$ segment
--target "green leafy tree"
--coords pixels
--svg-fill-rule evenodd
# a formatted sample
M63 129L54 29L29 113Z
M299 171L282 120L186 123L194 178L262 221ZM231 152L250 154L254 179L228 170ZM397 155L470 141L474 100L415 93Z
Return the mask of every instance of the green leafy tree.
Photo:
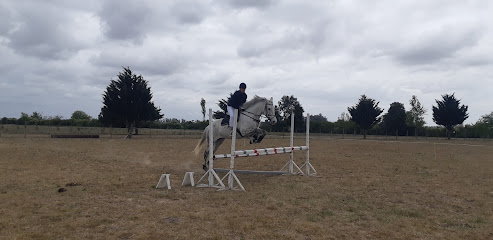
M71 119L74 120L89 120L93 118L86 113L80 110L79 110L72 112Z
M411 110L406 112L406 124L409 126L414 128L415 132L415 136L417 136L418 130L418 128L422 128L426 122L424 120L424 115L426 114L427 110L421 104L415 95L413 95L409 102L411 106Z
M328 122L327 118L320 113L318 115L314 115L310 116L310 121L315 122Z
M351 120L357 124L362 130L363 134L363 139L366 139L368 129L369 129L378 122L382 119L378 116L384 111L378 107L379 102L375 102L375 100L367 97L366 95L362 95L359 101L356 105L352 107L348 107L348 111L351 116Z
M291 126L291 113L295 114L294 118L295 124L295 131L300 132L298 131L303 131L304 127L303 122L304 122L304 118L303 116L304 110L303 108L297 99L297 98L292 95L288 96L284 95L278 103L279 107L280 118L280 122L283 122L285 126Z
M35 121L39 121L43 120L43 118L42 114L37 112L33 112L30 117L31 119Z
M206 102L204 98L202 98L200 103L202 111L203 119L203 121L205 121L206 111Z
M482 116L481 117L478 122L487 124L488 125L491 127L493 127L493 112L490 113Z
M21 115L19 119L18 120L18 124L27 124L27 122L31 120L30 116L27 113L21 112Z
M348 123L350 123L350 115L346 112L342 112L336 123L336 125L342 130L340 131L343 135L343 139L345 137L346 129L348 129Z
M118 75L118 80L111 80L110 84L103 95L103 106L99 115L99 120L106 124L121 125L125 125L128 131L128 138L131 138L133 130L139 124L144 121L154 121L162 118L163 114L160 113L161 109L157 108L152 101L152 93L147 81L141 75L137 76L127 67Z
M488 137L488 138L493 135L493 112L490 113L482 116L481 117L474 125L474 128L479 136Z
M469 107L464 105L460 106L460 100L455 98L454 94L448 95L450 94L442 95L442 100L436 100L437 106L433 106L433 120L437 125L441 125L445 127L447 131L447 138L450 139L451 137L451 133L456 125L461 124L469 117L467 111Z
M395 102L391 104L389 110L388 108L388 113L383 116L383 122L386 129L390 131L395 131L396 137L397 137L399 130L403 132L406 127L406 112L403 104L398 102Z

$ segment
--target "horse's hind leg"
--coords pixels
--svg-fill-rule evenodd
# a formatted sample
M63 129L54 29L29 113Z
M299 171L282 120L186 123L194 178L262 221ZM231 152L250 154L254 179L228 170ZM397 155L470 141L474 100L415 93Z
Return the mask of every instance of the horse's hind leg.
M209 154L209 150L206 150L204 153L204 163L203 167L204 171L207 171L209 164L208 158L210 153ZM215 154L216 150L220 147L219 146L226 140L222 138L215 141L213 148L213 153L211 154Z
M207 171L208 167L208 162L209 150L206 150L204 153L204 159L203 170L206 171Z
M221 144L222 146L222 143L226 140L223 138L219 138L221 139L218 139L214 145L214 150L213 148L214 155L217 149L218 149Z

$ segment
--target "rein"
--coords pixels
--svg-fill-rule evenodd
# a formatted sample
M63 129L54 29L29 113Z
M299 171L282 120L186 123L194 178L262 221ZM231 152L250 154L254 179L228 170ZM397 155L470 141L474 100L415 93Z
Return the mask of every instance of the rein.
M243 115L248 117L254 120L255 122L260 123L260 117L265 114L263 110L260 114L256 114L252 112L245 110L247 109L242 109L241 114L243 114ZM245 112L250 114L252 115L254 116L252 116L245 114ZM265 109L265 104L264 107Z
M248 117L254 120L255 122L260 123L260 118L262 114L262 112L260 115L250 112L245 109L243 110L242 110L241 114L243 114L243 115ZM245 112L251 114L254 116L256 117L253 117L244 113Z

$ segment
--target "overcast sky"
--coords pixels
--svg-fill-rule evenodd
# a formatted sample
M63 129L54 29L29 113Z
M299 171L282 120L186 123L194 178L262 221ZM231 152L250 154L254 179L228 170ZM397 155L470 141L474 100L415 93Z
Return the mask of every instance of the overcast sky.
M334 122L350 106L355 105L362 94L379 101L385 113L392 102L402 102L409 111L409 101L414 94L428 110L427 125L433 125L431 107L443 94L452 93L469 107L470 116L465 123L474 123L483 115L493 112L493 1L469 0L349 1L218 0L132 1L1 0L0 5L0 117L20 117L21 111L30 114L36 110L44 116L60 115L68 119L75 110L81 110L96 118L102 106L102 96L111 79L116 79L123 66L129 66L132 71L148 80L152 90L154 103L161 108L166 118L193 120L202 119L200 100L204 98L208 108L218 109L216 103L236 90L241 82L246 82L249 99L256 95L273 98L276 104L283 95L294 95L309 114L321 114Z

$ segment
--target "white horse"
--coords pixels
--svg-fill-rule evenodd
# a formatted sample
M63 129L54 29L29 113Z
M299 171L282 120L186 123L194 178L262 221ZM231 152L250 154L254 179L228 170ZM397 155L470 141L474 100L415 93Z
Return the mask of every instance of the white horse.
M268 99L259 96L255 96L252 100L248 101L241 106L241 110L238 111L237 137L242 138L250 138L250 143L260 143L266 134L265 130L259 128L260 122L260 118L263 114L268 118L272 125L276 124L277 120L275 114L275 109L272 98ZM213 126L213 155L226 138L231 139L230 130L229 125L221 125L222 119L217 119L212 122ZM198 156L206 140L209 141L209 126L207 126L204 131L201 139L196 146L194 150L195 155ZM207 171L207 163L209 150L207 147L204 153L204 162L203 169Z

